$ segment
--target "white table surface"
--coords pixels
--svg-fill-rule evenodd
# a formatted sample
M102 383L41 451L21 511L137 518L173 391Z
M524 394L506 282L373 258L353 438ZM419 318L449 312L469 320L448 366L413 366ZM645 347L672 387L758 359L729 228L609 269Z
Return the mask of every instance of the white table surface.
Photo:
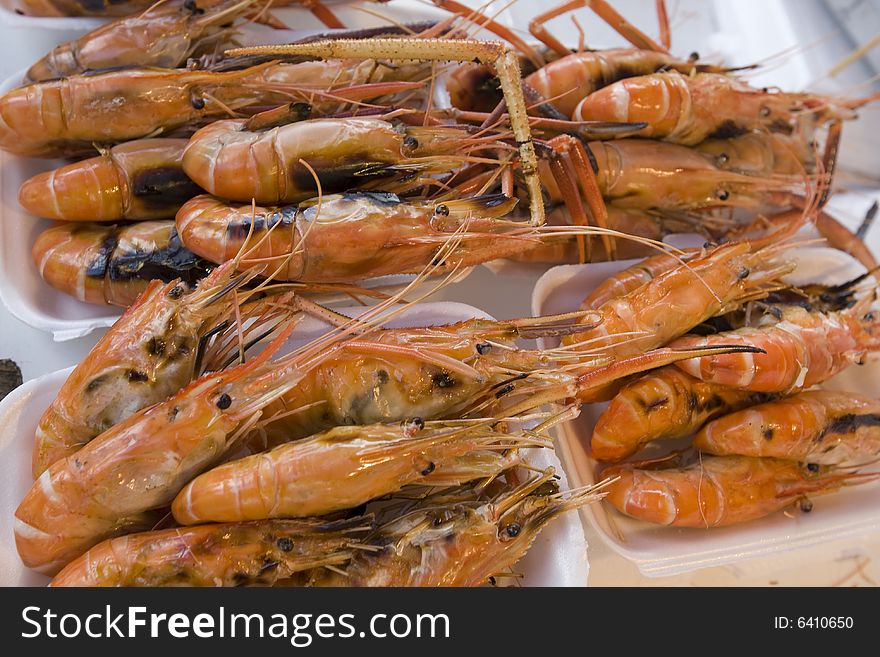
M641 575L636 566L610 550L591 527L586 526L585 531L589 544L590 584L596 586L677 586L706 585L731 586L749 585L766 586L806 585L825 586L876 586L880 581L880 534L845 540L774 556L752 559L728 566L708 568L677 576L650 578ZM61 343L54 343L50 335L31 328L13 317L0 304L0 358L10 358L20 365L24 381L75 364L85 355L104 331L97 331L86 337ZM436 298L460 301L482 308L499 319L529 315L532 288L540 271L509 273L499 276L483 268L477 268L465 281L441 292ZM0 80L32 63L68 33L8 26L0 22ZM876 254L880 252L880 226L876 226L868 239ZM851 226L857 225L860 218L857 212L850 211L845 220ZM855 208L868 203L869 193L859 193Z

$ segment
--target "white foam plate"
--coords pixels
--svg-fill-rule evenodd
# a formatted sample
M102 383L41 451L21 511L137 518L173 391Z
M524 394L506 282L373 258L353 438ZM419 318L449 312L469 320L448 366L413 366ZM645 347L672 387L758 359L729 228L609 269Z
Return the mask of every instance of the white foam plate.
M880 531L880 481L831 494L814 497L813 513L774 514L750 523L706 530L657 526L624 516L605 503L582 508L583 515L612 550L634 562L644 575L653 577L679 574L707 567L724 565L750 558L784 552L841 538ZM632 261L554 267L538 280L532 300L534 315L561 313L578 309L586 295L606 278L636 262ZM558 450L572 486L581 486L596 482L597 465L589 451L589 444L595 422L607 404L586 404L578 418L557 428ZM841 252L821 247L803 249L796 259L803 264L797 279L821 280L832 285L850 280L865 270L860 264ZM880 357L875 353L863 367L852 366L822 387L880 397Z
M40 586L48 583L49 578L25 568L18 558L13 537L14 510L31 486L31 457L35 430L40 417L53 399L73 368L67 368L30 381L16 389L0 402L0 425L5 429L0 436L0 586ZM581 520L576 512L569 512L557 519L539 535L528 554L517 566L517 571L525 575L519 582L526 586L586 586L588 577L587 546ZM492 319L489 315L471 306L452 302L414 304L388 326L423 326L444 324L474 317ZM551 449L528 450L531 463L540 468L554 466L561 478L560 486L565 491L569 486L559 461ZM327 327L318 320L303 321L285 349L292 349L323 333ZM364 311L363 307L340 309L345 314L354 315Z

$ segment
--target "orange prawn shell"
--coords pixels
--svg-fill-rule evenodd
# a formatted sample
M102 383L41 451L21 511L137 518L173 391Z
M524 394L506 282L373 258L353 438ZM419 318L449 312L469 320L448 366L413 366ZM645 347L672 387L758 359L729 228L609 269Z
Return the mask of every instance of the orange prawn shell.
M199 189L188 180L182 170L182 155L187 139L146 139L125 143L111 149L104 155L63 166L54 170L38 174L25 181L19 191L19 202L26 211L36 216L57 220L76 221L112 221L168 218L173 215L186 195L196 195Z
M686 336L674 342L669 346L686 348L716 344L740 344L763 348L767 353L726 354L682 361L676 365L693 376L705 381L761 392L792 392L805 389L824 381L854 362L861 362L868 351L880 349L880 332L873 314L869 313L860 318L858 312L844 311L824 313L810 312L798 307L788 307L781 323L763 328L746 328L705 337Z
M836 477L806 476L803 466L794 462L769 458L754 458L745 456L705 457L687 468L655 469L640 469L636 466L614 466L603 471L602 477L619 477L607 486L607 501L619 511L629 516L655 524L697 528L721 527L757 519L784 508L808 493L829 492L840 485Z
M596 422L591 439L592 457L602 461L617 461L633 454L649 441L683 437L698 429L703 422L722 413L734 410L755 397L752 393L704 383L673 367L666 367L647 374L624 386L611 401Z
M248 202L253 198L259 203L293 202L307 199L316 193L313 175L298 160L304 160L319 173L324 190L332 191L340 185L328 176L334 171L344 185L356 172L351 166L361 169L368 164L395 164L402 156L403 135L391 128L390 124L377 119L318 119L295 123L257 133L244 130L245 120L217 121L201 129L193 135L183 157L184 171L201 187L211 193L228 199Z
M856 394L831 391L808 391L785 399L756 406L716 419L705 426L695 437L694 446L706 453L721 455L734 453L759 457L774 457L827 465L857 465L874 459L880 450L880 402Z
M725 75L706 73L689 76L669 72L652 74L618 81L584 98L575 110L573 116L574 120L626 121L647 122L648 126L640 132L640 136L664 139L685 145L693 145L711 137L731 136L750 129L764 129L787 133L792 131L799 103L796 95L769 92L752 88Z

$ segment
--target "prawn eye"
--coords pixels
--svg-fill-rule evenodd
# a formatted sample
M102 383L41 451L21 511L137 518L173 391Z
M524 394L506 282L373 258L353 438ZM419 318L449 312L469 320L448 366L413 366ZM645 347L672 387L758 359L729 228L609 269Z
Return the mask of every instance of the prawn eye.
M199 110L204 109L206 102L204 98L198 97L193 97L191 100L191 104L194 109Z
M809 499L804 498L799 502L799 506L800 510L804 513L810 513L813 508L813 504Z
M433 462L429 462L427 466L421 471L421 475L423 476L427 476L431 474L436 468L436 464Z
M729 159L729 155L723 152L718 155L716 159L719 166L722 166L728 163Z
M418 139L412 136L408 136L404 138L403 143L404 147L413 150L417 149L419 147L419 143Z
M435 207L434 211L436 215L443 216L448 216L450 212L448 206L440 204Z
M290 538L286 537L282 537L276 540L276 544L279 549L284 552L289 552L294 548L293 542Z
M719 189L716 193L717 198L722 201L726 201L729 198L730 194L728 190L724 189Z
M232 399L227 393L221 394L216 403L217 407L222 410L226 410L232 405Z
M403 422L403 432L407 437L411 437L415 435L424 428L425 424L424 420L420 417L413 417Z
M812 473L818 473L820 469L819 465L815 463L810 463L807 465L807 469Z
M761 117L769 117L771 113L771 111L770 107L765 105L760 108L759 112Z
M504 531L508 537L513 538L517 537L521 532L521 526L517 523L509 523L504 529Z
M172 299L177 299L181 297L184 292L184 288L180 285L175 285L168 293L168 297Z
M479 343L475 346L476 350L479 355L485 355L491 351L491 344L487 342Z

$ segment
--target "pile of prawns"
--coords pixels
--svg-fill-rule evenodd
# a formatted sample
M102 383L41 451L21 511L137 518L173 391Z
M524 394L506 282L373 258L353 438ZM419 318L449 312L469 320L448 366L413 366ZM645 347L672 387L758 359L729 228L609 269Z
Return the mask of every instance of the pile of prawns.
M282 29L266 0L164 0L59 46L29 69L25 85L0 97L0 149L32 158L85 158L34 176L20 187L19 202L32 215L61 222L37 236L32 259L45 282L85 302L128 306L152 279L182 278L189 287L244 249L242 268L262 264L275 279L301 283L304 290L350 289L381 276L421 272L445 243L455 241L462 267L500 259L556 264L649 255L652 243L671 233L698 232L715 242L758 217L797 208L810 212L816 227L839 243L852 244L841 227L822 211L830 188L843 123L871 98L850 100L750 87L733 69L670 56L665 11L660 3L662 45L632 26L606 2L568 2L535 19L530 29L546 46L538 49L487 15L449 0L435 0L451 17L441 22L333 32L282 46L236 47L251 21ZM586 3L636 47L568 51L543 26L543 22ZM482 26L502 40L475 41L467 33ZM437 107L435 89L444 79L451 107ZM317 13L330 27L342 27L337 17Z
M537 50L487 16L445 0L451 20L268 46L231 48L236 21L276 22L263 2L164 2L61 46L28 71L29 84L0 98L0 149L35 157L79 157L100 144L100 154L36 176L21 186L20 202L32 214L65 222L38 236L34 259L47 282L86 301L129 307L69 378L39 423L34 450L34 484L16 510L16 544L24 564L54 576L53 585L477 585L512 568L550 519L603 496L626 513L657 522L709 527L756 518L814 494L871 477L828 469L862 463L876 444L877 422L839 418L877 417L876 408L809 392L785 400L787 412L824 408L823 437L832 425L843 446L821 461L811 452L785 456L698 437L704 457L696 468L673 463L614 465L601 485L560 494L551 470L535 473L525 454L552 446L546 430L576 414L578 405L614 398L592 446L598 459L618 460L672 431L624 437L615 410L656 377L690 378L691 391L714 386L707 403L656 403L691 415L667 421L685 436L708 420L738 423L733 411L817 384L880 345L872 277L832 291L792 290L782 279L793 267L783 258L795 232L807 222L870 266L863 245L825 214L842 125L863 102L752 88L725 68L669 56L668 27L658 45L602 2L568 2L536 20L531 28L548 49ZM428 275L449 280L462 268L501 257L553 263L643 255L668 233L697 231L712 240L703 250L654 256L591 294L582 310L568 315L409 329L383 327ZM586 3L632 42L635 48L570 52L543 30L542 21ZM385 274L417 274L414 282L353 320L302 296L306 292L367 293L357 284ZM333 327L325 336L284 354L285 346L304 316L316 316ZM450 108L433 107L437 71L449 63ZM461 17L507 41L475 41L461 34ZM523 349L518 338L562 337L558 349ZM770 384L758 383L773 357L787 366ZM707 322L720 329L712 338L685 335ZM768 308L757 327L749 307Z

